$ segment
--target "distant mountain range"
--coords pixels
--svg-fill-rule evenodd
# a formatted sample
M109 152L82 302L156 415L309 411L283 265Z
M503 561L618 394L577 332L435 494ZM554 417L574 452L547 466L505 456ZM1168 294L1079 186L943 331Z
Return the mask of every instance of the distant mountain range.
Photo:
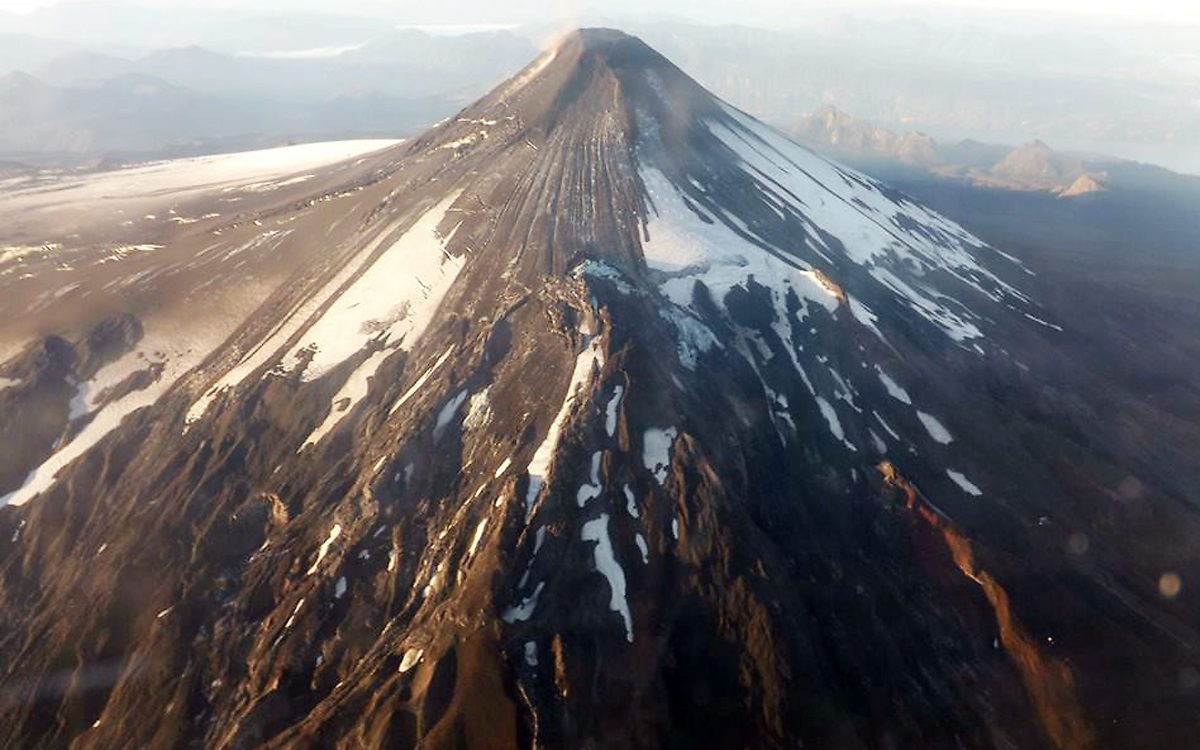
M896 21L845 17L788 29L706 25L678 20L589 19L589 23L622 26L686 65L702 83L734 105L773 124L785 126L827 104L898 130L920 129L947 143L966 137L983 142L1015 143L1040 139L1058 146L1148 160L1182 171L1200 172L1200 78L1179 63L1200 46L1200 34L1181 30L1147 37L1130 28L1115 36L1093 27L1040 32L965 25L960 21ZM542 10L545 22L498 31L435 35L396 24L477 22L477 18L455 16L456 5L398 11L375 5L376 18L336 12L274 14L225 8L153 10L100 1L58 4L27 16L0 16L0 76L18 70L60 90L65 107L78 109L90 90L127 75L148 76L197 95L188 119L152 137L122 136L138 153L156 154L227 148L230 119L241 139L261 143L293 138L364 135L404 136L452 114L521 66L560 31L560 12ZM49 153L75 160L104 156L113 122L53 110L42 112L43 122L18 142L0 137L0 160L31 150L43 161ZM505 8L515 18L531 18L527 2L522 11ZM146 102L149 118L159 117L156 102ZM126 112L135 121L143 112L136 107ZM63 153L63 140L75 145Z
M461 99L463 104L505 75L514 71L537 50L529 40L505 31L454 36L434 36L414 30L391 30L353 48L327 48L300 49L287 52L238 53L221 52L194 46L154 51L135 59L89 53L68 54L32 72L48 83L69 87L88 87L120 75L139 74L154 76L199 92L220 94L237 93L280 99L311 100L364 92L399 98L438 96Z
M26 163L70 163L126 155L134 159L218 151L299 140L353 136L405 136L447 116L518 67L535 52L531 42L506 32L442 38L413 31L396 31L335 58L287 59L222 53L195 47L159 51L134 59L83 51L68 52L30 73L16 71L0 76L0 158Z
M1104 190L1112 163L1120 161L1113 157L1080 155L1055 150L1039 139L1014 147L964 140L951 144L942 144L926 134L918 132L897 132L875 125L828 105L803 119L787 130L792 137L816 150L844 160L866 165L881 161L923 168L936 175L964 180L976 185L1016 190L1051 191L1063 197L1072 197Z
M133 160L227 150L348 134L359 135L411 132L454 106L440 99L405 98L369 93L357 95L353 92L310 101L259 100L249 94L197 92L148 74L129 72L85 89L55 86L22 72L0 77L0 160L28 165L85 163L126 158Z

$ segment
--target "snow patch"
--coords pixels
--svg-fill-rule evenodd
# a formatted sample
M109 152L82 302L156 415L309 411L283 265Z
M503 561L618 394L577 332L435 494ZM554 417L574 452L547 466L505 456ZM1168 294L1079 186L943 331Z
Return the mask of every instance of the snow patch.
M446 237L439 234L438 227L463 191L456 191L419 218L413 226L334 299L333 303L303 335L299 343L283 361L282 366L286 372L309 353L312 357L302 372L302 380L309 382L320 378L375 340L386 346L410 349L430 324L439 305L464 265L464 260L449 255L447 246L454 233Z
M494 479L499 479L512 465L512 459L507 457L496 470L494 474Z
M75 395L70 402L68 419L72 421L83 416L90 414L99 408L106 393L136 373L151 371L154 366L161 366L165 363L160 359L154 359L143 350L137 349L126 354L101 368L92 378L79 384Z
M151 385L141 390L133 391L117 399L109 401L96 411L90 423L28 475L20 488L0 499L0 505L23 505L52 487L60 471L93 448L108 435L119 427L125 418L156 403L186 373L200 363L216 343L207 339L210 334L205 331L184 330L180 331L165 331L155 336L154 342L149 335L142 342L147 351L167 351L162 371ZM122 359L122 368L132 366L132 359ZM120 370L115 369L108 372L118 374Z
M539 582L533 593L528 597L524 598L519 604L506 610L502 615L502 619L508 624L527 621L531 618L536 608L538 598L545 587L545 582Z
M323 422L313 430L303 443L299 452L312 445L316 445L345 419L356 405L368 394L370 384L384 360L392 353L387 350L381 350L372 355L349 376L343 386L331 400L329 412Z
M420 391L429 380L445 363L450 357L453 351L453 345L443 353L443 354L433 365L424 372L421 376L397 401L390 409L389 414L393 414L397 411Z
M390 225L380 233L320 291L297 306L261 341L242 355L238 363L226 372L192 404L187 413L184 424L189 426L200 420L214 401L222 392L234 388L273 359L285 345L303 330L318 311L340 295L341 291L390 235L395 227ZM357 336L347 336L342 351L347 359L363 347L371 337L360 330ZM404 277L401 286L410 292L415 276L410 278L404 266L396 271ZM394 246L389 262L375 264L382 270L393 270L398 261ZM413 335L391 348L410 348L417 336ZM392 299L385 287L378 304L385 304ZM280 367L285 373L291 363L286 357ZM311 370L307 370L305 379L311 379ZM414 235L415 226L405 237ZM359 377L366 378L370 373L363 372ZM378 272L371 281L378 281ZM330 306L327 316L335 310Z
M933 416L917 410L917 416L931 437L938 443L945 445L952 443L954 438L944 425L937 419Z
M761 284L775 284L794 289L799 297L828 305L829 294L812 277L803 275L809 269L798 260L788 263L772 255L735 232L719 218L706 222L692 205L685 201L679 189L658 169L644 167L639 171L652 204L652 214L646 225L647 239L642 243L646 263L663 277L660 287L666 296L680 308L691 309L695 283L700 280L709 288L715 301L721 303L734 287L745 286L751 277ZM679 317L673 317L671 321L679 325Z
M486 531L489 519L485 516L477 526L470 543L467 554L469 558L474 556L481 541Z
M116 245L111 247L108 255L96 262L96 265L104 265L123 260L132 255L155 252L164 248L162 245L148 244L135 244L133 245ZM189 223L179 217L171 220L180 223Z
M305 603L305 599L301 598L298 602L289 618L284 625L285 630L289 629L294 625L295 620Z
M412 648L405 651L398 669L401 674L408 672L422 660L424 654L423 649Z
M889 425L879 413L873 411L872 414L879 423L892 438L899 441L901 438L899 434Z
M973 315L959 302L944 295L922 280L933 271L943 272L997 301L1005 295L1020 299L1025 298L986 269L974 257L988 246L949 220L890 191L864 175L829 162L731 107L725 107L724 117L708 120L709 130L739 156L746 171L768 199L805 226L810 250L827 258L833 251L866 268L904 303L959 342L983 336ZM851 304L851 312L860 322L874 329L869 311ZM839 241L832 247L823 238L823 231ZM821 226L815 225L809 217L820 216ZM899 273L912 281L901 281Z
M1049 322L1043 319L1028 313L1023 313L1024 316L1030 320L1044 327L1049 328L1058 332L1062 332L1064 331L1063 327Z
M978 497L983 495L982 490L968 479L964 474L953 470L947 470L947 476L965 492L972 496Z
M633 642L632 620L626 594L626 580L623 570L616 559L608 530L609 515L602 513L600 517L583 525L581 535L583 541L597 541L594 553L596 568L606 579L611 590L610 608L621 616L625 626L627 641Z
M335 524L331 529L327 538L319 549L317 558L307 572L306 575L311 575L315 573L331 547L342 534L343 528L340 524Z
M5 199L10 211L23 213L76 205L88 205L103 213L114 213L122 206L136 206L163 201L164 195L177 202L187 196L228 187L234 188L266 179L282 178L397 145L402 141L365 139L314 143L269 149L159 161L128 168L73 176L47 183L34 183L31 187L7 191ZM145 214L147 220L157 220L158 213Z
M907 391L903 388L886 373L880 368L876 366L877 375L887 392L891 397L904 404L911 406L913 402Z
M695 371L701 354L724 347L712 331L696 317L675 306L669 306L659 311L661 317L674 325L677 335L677 351L681 364L689 370Z
M668 476L671 458L670 453L674 442L678 435L678 430L673 427L665 429L651 429L646 431L643 438L643 463L646 469L653 473L656 480L660 485L664 485Z
M576 278L585 275L611 281L622 294L631 294L635 291L619 270L603 261L586 260L574 269L573 274Z
M469 394L468 390L463 390L453 398L446 403L440 411L437 417L434 431L435 437L439 437L450 424L467 398Z
M473 395L470 400L468 412L463 421L464 430L474 430L481 429L489 424L492 418L490 387Z
M618 422L618 410L624 394L624 387L618 384L614 389L614 393L606 408L606 431L609 437L614 437Z
M602 452L598 451L592 455L591 464L590 483L584 485L578 490L577 497L577 503L580 508L584 508L590 501L599 497L603 493L603 488L600 482L599 473L602 457Z
M642 557L643 564L648 564L649 560L649 549L645 537L640 532L635 535L635 542L638 547Z
M536 450L527 468L529 484L526 500L527 517L532 511L533 505L541 491L549 475L563 429L577 399L579 391L587 382L595 368L603 367L603 357L600 341L591 341L577 359L562 406L551 424L546 437Z
M879 338L886 343L887 340L877 326L878 320L878 316L864 304L852 296L848 296L847 299L849 308L853 317L862 325L870 329Z
M423 591L423 597L428 599L441 588L442 582L442 576L446 567L446 562L444 559L437 567ZM448 529L444 529L438 539L443 539Z
M831 433L851 451L857 452L857 447L847 439L839 418L835 409L829 401L817 395L816 399L820 412L826 421Z
M627 503L626 508L629 515L634 519L640 519L640 514L633 489L628 484L624 486L623 490Z

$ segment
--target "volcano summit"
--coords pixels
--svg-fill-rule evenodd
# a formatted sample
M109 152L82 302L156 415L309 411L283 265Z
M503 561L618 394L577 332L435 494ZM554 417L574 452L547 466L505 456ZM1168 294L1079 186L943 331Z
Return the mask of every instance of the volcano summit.
M475 105L409 143L261 188L177 195L169 219L61 237L55 261L76 269L59 290L1 282L36 312L0 327L13 356L0 367L0 540L0 745L31 748L668 748L1169 748L1196 735L1197 696L1178 691L1180 668L1197 658L1196 599L1162 597L1153 583L1200 537L1187 503L1189 476L1160 471L1162 451L1200 442L1196 427L1178 423L1159 441L1129 441L1128 423L1108 419L1133 399L1056 350L1072 322L1052 319L1025 289L1034 272L931 210L861 174L824 160L719 100L642 42L616 31L576 32ZM1121 517L1108 490L1130 478L1149 513Z

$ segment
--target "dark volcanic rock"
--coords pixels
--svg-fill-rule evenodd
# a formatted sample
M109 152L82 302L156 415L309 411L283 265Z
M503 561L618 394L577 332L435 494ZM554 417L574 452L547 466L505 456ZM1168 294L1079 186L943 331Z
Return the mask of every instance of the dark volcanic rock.
M1158 592L1162 571L1192 580L1198 529L1186 477L1164 475L1154 442L1134 443L1101 412L1134 399L1057 350L1066 328L1021 290L1029 272L952 223L865 176L822 160L719 101L639 41L612 31L574 33L512 81L412 143L242 203L235 220L166 238L129 294L146 314L99 328L60 369L90 362L81 387L132 372L93 408L92 421L56 452L79 450L57 473L26 461L32 478L1 509L0 648L0 745L79 748L538 747L1020 748L1181 747L1194 735L1197 695L1179 686L1198 644L1195 594ZM260 297L220 345L154 354L177 291L215 279L228 283L273 264L285 280ZM1196 445L1196 426L1177 424L1175 438ZM29 354L0 373L36 370ZM214 324L191 309L192 333Z

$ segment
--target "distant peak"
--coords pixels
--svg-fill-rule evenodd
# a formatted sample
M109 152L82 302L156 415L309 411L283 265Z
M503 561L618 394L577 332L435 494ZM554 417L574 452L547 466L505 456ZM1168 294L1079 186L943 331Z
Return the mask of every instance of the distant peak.
M1095 177L1086 173L1081 175L1070 185L1056 191L1060 198L1068 198L1081 196L1106 190L1105 185Z
M844 110L833 104L824 104L812 113L812 117L825 118L850 119L857 119Z
M11 91L27 91L41 89L49 89L51 87L40 79L22 70L15 70L7 74L0 75L0 89Z
M1050 152L1054 150L1046 143L1040 139L1035 139L1019 146L1016 150L1020 151L1037 150L1035 151Z

